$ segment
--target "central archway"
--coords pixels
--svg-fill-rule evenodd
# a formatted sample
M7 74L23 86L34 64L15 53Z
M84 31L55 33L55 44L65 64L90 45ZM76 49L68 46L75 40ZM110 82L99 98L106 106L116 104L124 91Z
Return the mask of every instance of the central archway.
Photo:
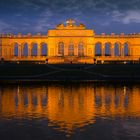
M70 43L68 49L68 55L70 56L74 56L74 44L72 43Z
M63 56L64 56L64 43L63 42L59 42L58 45L58 55Z
M81 41L78 45L78 56L84 56L84 46L82 42Z

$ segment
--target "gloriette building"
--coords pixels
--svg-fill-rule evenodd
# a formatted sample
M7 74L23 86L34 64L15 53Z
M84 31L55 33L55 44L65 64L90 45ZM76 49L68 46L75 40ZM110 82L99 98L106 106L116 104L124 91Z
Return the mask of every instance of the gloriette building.
M140 33L138 34L132 33L134 34L127 34L122 33L118 35L111 33L109 36L104 33L100 35L94 34L94 30L86 28L84 24L76 24L75 21L70 19L64 25L63 23L56 26L56 28L48 30L47 35L42 35L39 33L35 35L31 35L29 32L27 35L18 34L18 35L9 34L5 35L6 34L1 34L0 39L0 58L2 61L25 62L37 62L41 63L45 62L50 63L97 63L120 62L139 62L140 58Z

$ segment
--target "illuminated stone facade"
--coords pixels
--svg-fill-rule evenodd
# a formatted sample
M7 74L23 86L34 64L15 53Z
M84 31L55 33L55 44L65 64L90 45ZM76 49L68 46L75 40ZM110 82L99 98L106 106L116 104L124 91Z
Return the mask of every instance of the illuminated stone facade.
M69 19L65 24L61 24L57 25L55 29L50 29L46 35L42 35L39 33L36 35L31 35L30 33L26 35L20 35L22 34L14 35L10 34L6 35L2 34L0 38L0 56L2 60L19 62L20 61L33 61L53 63L90 63L101 62L103 63L109 61L124 61L122 62L129 61L139 61L140 55L140 34L130 34L126 35L123 33L117 35L113 33L107 36L104 32L100 35L96 35L92 29L86 29L85 25L81 24L76 24L74 20Z

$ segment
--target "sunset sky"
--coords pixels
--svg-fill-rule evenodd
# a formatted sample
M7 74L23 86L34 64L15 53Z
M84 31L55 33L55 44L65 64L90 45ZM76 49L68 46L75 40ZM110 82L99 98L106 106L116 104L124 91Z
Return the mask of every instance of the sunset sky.
M60 23L65 23L66 20L70 18L75 19L79 23L84 23L87 28L94 29L97 34L104 32L108 34L114 32L117 34L122 32L127 33L132 33L136 32L136 33L140 32L140 0L0 0L0 33L11 33L16 34L20 32L21 34L31 33L35 34L39 32L45 34L46 34L48 29L53 28Z

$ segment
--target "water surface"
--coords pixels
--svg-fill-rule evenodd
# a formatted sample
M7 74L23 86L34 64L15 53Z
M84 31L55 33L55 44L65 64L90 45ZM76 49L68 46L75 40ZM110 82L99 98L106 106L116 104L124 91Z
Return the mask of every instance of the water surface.
M140 140L140 85L124 85L102 84L96 84L92 83L82 84L66 83L68 84L61 84L27 85L1 86L0 89L0 139L5 140L13 140L17 139L24 140L63 140L67 139L82 140L94 140L92 139L99 140Z

